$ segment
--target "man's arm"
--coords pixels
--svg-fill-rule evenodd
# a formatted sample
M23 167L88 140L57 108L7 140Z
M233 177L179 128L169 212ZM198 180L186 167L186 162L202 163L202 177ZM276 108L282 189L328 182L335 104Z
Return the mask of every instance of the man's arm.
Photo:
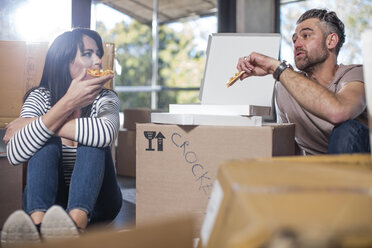
M283 85L302 107L313 114L334 124L341 123L349 119L353 119L362 113L366 107L366 103L364 85L362 82L351 82L342 88L338 93L334 93L317 83L292 70L287 69L280 75L280 81Z
M283 85L302 107L313 114L334 124L337 124L356 117L363 112L366 106L366 102L364 88L364 84L361 82L349 82L342 90L335 94L316 82L288 68L289 69L284 70L280 76L280 81ZM240 58L237 67L239 71L243 69L246 73L242 75L241 80L250 76L262 76L274 73L275 69L279 66L280 61L257 53L253 53L245 58Z

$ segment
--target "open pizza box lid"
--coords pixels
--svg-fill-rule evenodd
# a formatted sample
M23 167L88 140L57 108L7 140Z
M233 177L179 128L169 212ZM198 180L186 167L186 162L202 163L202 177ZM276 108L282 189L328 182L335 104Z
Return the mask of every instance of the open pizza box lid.
M238 71L236 67L239 57L247 56L253 52L257 52L274 58L278 58L280 45L280 34L268 33L269 34L225 33L219 33L209 35L207 51L207 56L203 79L202 80L199 94L200 104L171 104L169 108L169 113L152 113L151 121L159 123L184 124L201 124L195 121L196 117L190 118L190 115L198 115L197 117L207 115L224 116L224 120L221 124L229 124L231 119L235 120L240 117L255 116L272 116L273 96L275 81L271 75L260 77L250 77L242 81L238 80L235 84L230 87L226 87L226 84ZM260 125L261 122L256 120L248 122L253 125ZM175 117L182 118L182 122L174 122ZM185 121L184 115L187 115L187 120L192 119L193 121ZM243 124L248 121L245 117Z
M238 80L235 84L228 88L226 87L226 83L238 71L236 67L239 57L247 56L253 52L257 52L275 58L279 58L280 38L280 34L264 34L221 33L210 35L207 50L207 59L203 79L201 84L199 97L202 105L253 105L271 107L275 80L273 78L271 74L263 77L249 77L242 81Z

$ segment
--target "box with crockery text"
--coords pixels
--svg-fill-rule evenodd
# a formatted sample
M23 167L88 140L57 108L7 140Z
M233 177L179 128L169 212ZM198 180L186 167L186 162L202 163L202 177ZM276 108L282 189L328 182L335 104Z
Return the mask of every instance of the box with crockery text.
M136 223L140 224L150 220L155 220L185 214L190 214L194 216L196 225L194 236L198 236L214 181L220 164L225 160L290 155L294 155L294 124L288 124L280 125L274 124L259 126L229 126L179 125L157 124L150 123L146 124L137 124L136 133Z

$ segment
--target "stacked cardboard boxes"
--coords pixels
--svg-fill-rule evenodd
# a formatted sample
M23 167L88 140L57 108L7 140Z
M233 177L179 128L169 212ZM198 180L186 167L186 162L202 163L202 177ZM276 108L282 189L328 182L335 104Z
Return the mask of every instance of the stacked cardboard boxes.
M298 244L298 247L331 247L332 243L336 247L367 247L372 245L372 217L371 213L372 199L369 194L372 184L371 161L370 154L364 155L349 155L258 159L225 162L220 168L213 190L201 232L201 240L200 247L263 247L281 240Z
M124 109L124 129L119 130L118 140L117 153L116 170L118 175L123 176L136 177L136 127L137 123L146 123L150 122L150 118L151 110L148 108L135 108L131 109Z

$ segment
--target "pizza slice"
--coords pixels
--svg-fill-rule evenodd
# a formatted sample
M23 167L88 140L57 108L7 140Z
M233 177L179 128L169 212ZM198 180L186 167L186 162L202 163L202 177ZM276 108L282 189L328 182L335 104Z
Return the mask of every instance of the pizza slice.
M230 78L226 85L226 87L229 87L233 85L240 77L244 72L245 71L241 71L236 73L235 73L233 77Z
M87 69L87 73L92 76L96 77L100 77L112 74L114 74L114 71L113 70L109 70L95 69L96 70L92 69Z

